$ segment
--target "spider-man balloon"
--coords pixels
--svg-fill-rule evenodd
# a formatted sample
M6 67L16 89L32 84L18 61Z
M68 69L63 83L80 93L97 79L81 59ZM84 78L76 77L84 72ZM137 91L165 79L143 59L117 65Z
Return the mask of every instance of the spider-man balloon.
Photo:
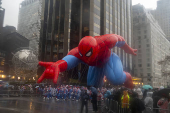
M133 49L130 47L128 45L125 41L124 38L118 35L114 34L106 34L106 35L91 37L93 36L86 36L80 40L78 47L75 48L70 51L67 56L66 56L61 60L58 61L54 63L52 62L39 62L39 65L46 67L46 69L42 75L38 80L39 84L43 79L47 78L48 79L53 79L53 82L56 83L58 78L59 72L62 72L70 69L75 67L76 66L80 63L84 63L89 65L89 68L87 78L87 84L88 86L92 86L99 87L103 85L103 80L104 74L110 82L115 85L120 85L124 83L125 86L132 89L133 85L131 75L128 73L123 71L123 68L122 63L120 59L116 54L111 51L112 48L116 46L119 47L129 54L136 55L136 53L137 49Z

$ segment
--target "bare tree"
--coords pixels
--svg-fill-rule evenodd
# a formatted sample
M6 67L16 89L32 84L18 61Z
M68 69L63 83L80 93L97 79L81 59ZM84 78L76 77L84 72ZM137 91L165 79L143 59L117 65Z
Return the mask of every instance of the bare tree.
M163 78L164 77L170 76L170 56L166 56L165 59L162 60L157 63L160 65L161 65L161 70Z

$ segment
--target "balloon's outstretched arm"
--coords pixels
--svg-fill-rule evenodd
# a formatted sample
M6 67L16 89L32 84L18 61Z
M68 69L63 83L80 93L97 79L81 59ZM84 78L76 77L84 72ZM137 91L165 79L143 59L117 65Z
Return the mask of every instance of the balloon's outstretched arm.
M61 60L58 61L54 63L55 62L39 62L39 65L44 66L46 69L39 79L38 80L37 82L39 83L43 81L45 78L48 79L53 79L53 82L56 83L57 83L57 78L58 80L59 73L73 68L78 65L78 64L82 62L79 58L78 48L75 48L73 49L69 52L67 56L66 56Z
M134 49L130 47L126 42L121 48L122 49L127 53L129 54L136 55L138 54L136 54L137 50L138 49Z
M106 45L107 47L111 49L112 48L116 46L121 48L122 49L127 53L129 54L136 55L136 53L134 53L138 50L137 49L133 49L126 43L124 38L122 36L114 34L107 34L100 36L98 36L94 37L98 40L102 40Z
M39 83L43 81L45 79L53 79L53 82L56 83L57 83L57 78L58 80L59 73L65 71L67 68L67 62L63 60L60 60L54 63L52 62L39 62L39 65L44 66L46 69L39 79L38 79L37 83Z

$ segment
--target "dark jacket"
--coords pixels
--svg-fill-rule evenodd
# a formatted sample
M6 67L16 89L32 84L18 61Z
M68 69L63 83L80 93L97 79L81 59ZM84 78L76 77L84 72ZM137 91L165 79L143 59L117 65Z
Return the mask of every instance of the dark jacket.
M92 98L91 102L93 103L97 102L97 94L93 93L92 94L91 96Z
M137 113L143 111L145 109L144 102L138 98L137 99L137 94L133 94L135 95L130 99L130 108L132 112L133 113Z
M81 98L82 102L88 102L89 98L89 94L88 96L87 92L82 92L81 94Z

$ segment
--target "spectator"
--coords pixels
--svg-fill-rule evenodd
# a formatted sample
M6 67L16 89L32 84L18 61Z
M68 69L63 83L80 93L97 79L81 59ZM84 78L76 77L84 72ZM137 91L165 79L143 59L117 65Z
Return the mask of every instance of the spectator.
M128 94L128 91L123 91L123 95L121 99L122 107L123 108L127 108L128 110L129 106L129 102L130 98Z
M138 95L139 99L142 99L143 98L143 94L140 88L139 88L135 91Z
M162 109L169 109L168 108L168 99L164 94L161 99L158 101L157 105L160 109L161 108L159 111L159 113L169 113L166 111Z
M97 96L98 106L101 106L101 102L103 97L101 92L99 90Z
M97 112L97 93L93 93L91 94L92 100L92 102L91 100L93 107L93 111L96 112Z
M86 108L86 113L88 113L88 105L89 95L87 94L87 90L84 90L81 94L81 102L82 100L81 105L81 109L80 113L84 112L83 111L84 105Z
M158 107L159 108L157 105L158 102L160 98L157 94L157 91L156 91L154 92L153 93L153 97L152 95L153 99L153 108L157 108L153 110L155 113L159 113Z
M144 89L143 96L143 101L146 97L147 95L147 91L149 90Z
M138 98L138 94L135 92L134 92L131 97L132 97L130 100L130 105L131 113L142 113L143 110L144 112L145 107L143 101L142 101Z
M146 108L144 112L145 113L151 113L153 110L153 105L152 92L147 92L147 95L145 99L144 98L144 103Z

